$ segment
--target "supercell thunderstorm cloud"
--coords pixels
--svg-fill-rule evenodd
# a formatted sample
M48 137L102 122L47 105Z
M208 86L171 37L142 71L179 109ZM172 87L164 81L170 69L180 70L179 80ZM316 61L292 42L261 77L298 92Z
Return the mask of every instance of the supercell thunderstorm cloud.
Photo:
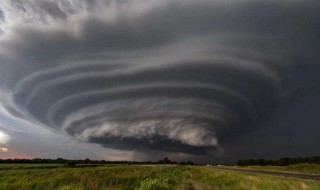
M0 5L2 12L0 19L0 101L2 107L14 117L57 131L62 131L80 141L95 143L114 149L143 151L154 150L202 155L209 155L223 150L223 146L236 137L257 129L262 124L268 121L281 105L298 96L296 92L308 87L311 78L319 84L319 77L314 69L319 68L318 62L320 18L317 14L319 6L318 1L256 0L233 0L229 1L215 0L108 0L46 0L42 1L30 0L1 0ZM304 73L314 71L309 76Z

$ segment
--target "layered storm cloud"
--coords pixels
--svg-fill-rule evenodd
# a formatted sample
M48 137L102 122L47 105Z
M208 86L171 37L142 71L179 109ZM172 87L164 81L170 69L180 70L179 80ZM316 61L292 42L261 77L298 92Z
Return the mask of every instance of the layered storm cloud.
M0 39L0 95L2 107L15 117L58 131L63 131L81 141L96 143L116 149L145 151L151 149L173 152L181 152L193 154L207 154L221 150L221 144L255 129L269 118L283 100L290 99L295 88L296 70L312 67L317 56L319 18L316 14L319 3L310 0L308 4L302 1L265 1L243 0L237 1L177 0L78 1L74 0L18 1L4 1L0 3L3 17L1 27L2 33Z

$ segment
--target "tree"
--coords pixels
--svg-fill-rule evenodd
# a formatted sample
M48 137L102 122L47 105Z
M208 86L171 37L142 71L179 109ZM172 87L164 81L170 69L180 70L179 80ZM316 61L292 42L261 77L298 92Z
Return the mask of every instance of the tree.
M158 161L158 164L170 164L173 162L166 157L164 158L163 159Z
M265 160L263 159L259 159L258 161L258 165L263 166L265 165Z
M85 165L86 164L87 164L91 162L91 160L87 158L84 160Z
M66 166L69 167L75 167L76 165L76 161L72 160L68 160L66 163Z

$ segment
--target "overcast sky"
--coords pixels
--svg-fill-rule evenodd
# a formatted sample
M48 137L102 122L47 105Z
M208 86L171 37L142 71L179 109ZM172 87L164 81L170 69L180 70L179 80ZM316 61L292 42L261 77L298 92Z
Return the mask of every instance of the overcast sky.
M91 159L122 160L156 160L165 156L177 160L191 160L199 162L230 162L245 158L259 158L272 159L289 156L311 156L320 154L320 34L320 19L318 12L320 5L317 0L229 0L99 0L1 0L0 5L0 158L27 157Z

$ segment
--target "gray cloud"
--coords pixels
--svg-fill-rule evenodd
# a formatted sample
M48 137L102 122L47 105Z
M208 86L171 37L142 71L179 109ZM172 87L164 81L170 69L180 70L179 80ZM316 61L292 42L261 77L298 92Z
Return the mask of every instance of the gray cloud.
M68 0L50 1L29 1L4 1L0 3L5 22L0 26L3 31L0 41L0 57L1 101L3 106L15 116L43 126L63 131L81 141L98 143L104 146L119 149L145 151L149 149L205 155L214 152L220 152L223 145L232 143L235 138L245 137L261 125L281 115L281 110L285 110L292 101L310 92L320 92L316 85L309 85L314 81L320 81L316 69L320 68L318 55L319 39L318 33L320 19L317 15L318 1L311 1L307 4L301 1L262 1L246 0L225 2L219 1L182 1L176 0L156 1L78 1Z

